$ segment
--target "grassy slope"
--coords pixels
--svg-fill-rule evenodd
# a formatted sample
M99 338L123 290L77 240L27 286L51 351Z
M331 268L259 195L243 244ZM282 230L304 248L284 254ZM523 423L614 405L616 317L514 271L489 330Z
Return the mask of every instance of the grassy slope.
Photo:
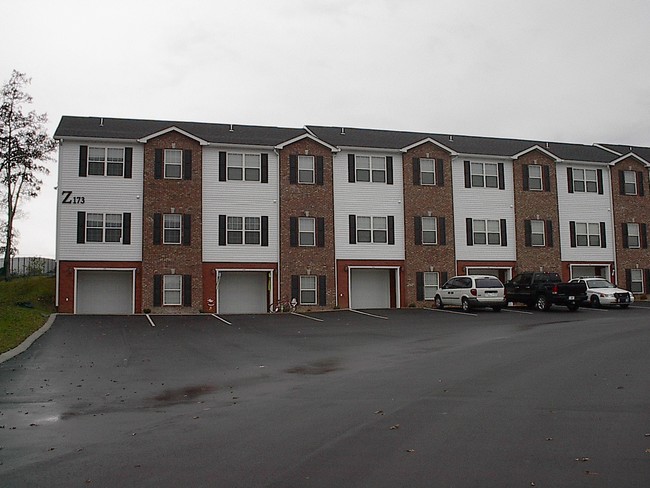
M0 281L0 354L15 347L45 323L49 314L55 312L54 302L55 288L55 279L51 277L26 277L22 278L15 278L8 282ZM19 302L30 302L34 308L27 308L16 305Z

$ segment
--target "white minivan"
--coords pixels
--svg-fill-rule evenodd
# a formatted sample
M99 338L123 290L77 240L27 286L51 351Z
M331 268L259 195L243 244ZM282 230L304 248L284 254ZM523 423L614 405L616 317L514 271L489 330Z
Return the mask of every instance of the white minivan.
M447 306L460 306L465 312L473 308L482 308L491 307L494 311L499 312L502 307L506 305L504 294L504 285L499 279L493 276L485 275L468 275L464 276L456 276L447 281L437 292L435 299L435 307L441 309Z

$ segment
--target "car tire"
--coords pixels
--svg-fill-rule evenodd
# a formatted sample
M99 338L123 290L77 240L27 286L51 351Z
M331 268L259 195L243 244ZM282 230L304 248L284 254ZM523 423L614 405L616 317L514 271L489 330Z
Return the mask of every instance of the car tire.
M463 296L461 303L461 307L464 312L469 312L470 308L469 302L466 297L465 299Z
M545 295L539 295L536 300L535 303L537 310L543 311L547 311L549 310L551 305L548 301Z
M434 300L435 308L438 309L443 309L444 307L444 305L440 296L438 295L436 295Z
M569 311L574 312L578 310L579 308L579 304L577 303L570 303L572 304L568 304L567 307Z
M601 306L599 298L596 295L592 295L590 299L590 304L592 308L600 308Z

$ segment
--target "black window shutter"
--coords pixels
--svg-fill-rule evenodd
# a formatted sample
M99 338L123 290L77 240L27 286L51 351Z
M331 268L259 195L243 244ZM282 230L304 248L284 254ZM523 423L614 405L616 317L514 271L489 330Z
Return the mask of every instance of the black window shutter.
M471 165L470 161L465 160L467 161L464 161L464 178L465 188L470 188L472 187L471 174Z
M438 186L444 186L444 160L442 159L437 159L436 161L436 165L435 184Z
M553 237L553 225L552 220L547 220L546 223L546 246L548 247L552 247L554 246Z
M419 185L421 184L420 175L420 158L413 157L412 161L413 171L413 184L415 185Z
M125 149L124 166L124 178L128 179L132 178L132 162L133 148L131 147L126 147Z
M122 245L129 245L131 242L131 213L123 213L122 228Z
M577 247L576 238L576 236L575 221L571 221L569 222L570 230L570 246L573 247Z
M414 219L414 231L415 245L421 245L422 243L422 218L419 216L415 216Z
M628 224L626 223L621 223L622 227L623 247L625 248L629 248L629 247Z
M182 161L183 167L182 171L183 175L182 175L184 180L192 180L192 150L183 150L182 157Z
M523 190L529 190L529 166L525 164L523 166L522 164L523 184Z
M160 245L162 242L162 214L158 213L153 215L153 245Z
M525 246L529 248L532 244L532 238L531 234L532 234L531 226L531 222L530 220L526 220L524 221L525 233Z
M542 167L543 173L543 190L547 192L551 192L550 174L550 170L549 166L545 165Z
M191 245L191 214L183 214L182 221L182 245Z
M504 164L505 163L498 163L498 181L499 189L504 190L505 188Z
M192 275L183 275L182 280L183 293L182 300L183 306L188 307L192 306Z
M422 301L425 299L424 296L424 273L422 272L416 272L416 300L418 301Z
M353 184L356 180L355 173L355 155L353 154L348 154L348 181Z
M440 278L439 287L440 287L448 281L448 272L445 271L445 272L440 273Z
M162 305L162 279L163 279L162 275L155 274L153 278L154 278L153 291L153 306L158 307Z
M269 245L268 240L268 235L269 231L268 224L268 216L262 216L261 219L261 246L267 247Z
M85 244L85 232L86 216L86 212L79 211L81 212L77 212L77 244Z
M316 241L317 247L325 247L325 219L322 217L317 217L316 220Z
M573 171L571 167L568 167L567 170L568 191L568 192L572 193L574 192L573 175Z
M644 190L644 176L643 172L639 171L638 173L637 171L637 185L638 189L637 191L638 195L643 196L644 196L645 191Z
M641 247L645 249L649 248L648 247L647 230L647 224L643 223L640 224L641 243Z
M319 306L326 306L327 298L327 290L326 275L319 275L318 280L318 296L319 294L318 303Z
M227 242L226 239L226 230L227 232L226 223L226 215L221 214L220 216L219 214L219 245L221 246L225 246Z
M297 155L289 155L289 180L290 184L298 184L298 159Z
M163 158L164 156L163 149L154 149L154 179L161 179L163 176Z
M598 194L602 194L604 193L603 180L603 173L602 169L598 169L597 172L597 186Z
M292 275L291 278L291 291L292 299L295 298L300 304L300 276L298 275Z
M290 217L290 246L292 247L296 247L299 245L298 226L298 218L296 217Z
M349 215L349 243L351 244L355 244L357 243L356 238L356 216L354 215Z
M324 157L322 156L316 156L315 161L316 159L316 184L319 185L323 185L324 183Z
M395 237L394 220L394 216L388 216L388 244L390 245L394 245L395 243Z
M631 269L627 269L625 270L626 288L627 290L631 290L632 284L631 273Z
M394 184L393 183L393 157L391 156L387 156L386 159L386 183L390 185Z
M606 236L606 229L605 222L600 222L601 245L601 248L605 248L607 247Z
M268 171L269 167L268 160L268 153L262 153L261 156L261 183L268 183Z
M468 246L473 246L473 223L471 218L466 218L466 241Z
M219 154L219 181L226 181L227 177L227 155L225 151L220 151Z
M505 218L500 220L501 234L501 246L507 246L508 242L507 241L507 233L506 222Z
M650 269L646 269L645 272L645 279L644 290L647 294L648 291L648 287L650 286Z
M81 145L79 155L79 177L87 177L87 164L88 150L88 146L84 145Z
M619 170L618 172L619 178L619 191L620 195L625 195L625 187L624 176L624 172L623 170Z
M437 218L438 230L438 241L440 245L445 245L447 244L446 233L446 218L444 217L439 217Z

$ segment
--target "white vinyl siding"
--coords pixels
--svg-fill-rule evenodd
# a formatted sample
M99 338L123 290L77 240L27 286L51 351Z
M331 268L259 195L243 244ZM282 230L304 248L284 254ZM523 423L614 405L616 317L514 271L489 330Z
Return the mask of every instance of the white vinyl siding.
M278 166L277 157L272 148L259 148L243 147L238 149L219 147L204 147L202 166L203 190L202 203L203 207L202 222L203 261L212 262L278 262ZM242 154L268 154L268 183L249 181L219 181L219 151ZM219 215L223 215L243 218L242 223L248 233L250 244L219 246ZM253 240L260 237L259 221L261 216L268 216L268 246L253 244ZM245 234L241 239L247 239Z
M77 141L67 138L59 144L58 184L57 189L57 223L56 256L58 260L115 261L140 261L142 257L142 238L143 146L138 144L119 144L102 141ZM114 242L86 242L82 244L77 244L77 226L78 212L89 214L116 215L131 214L131 240L129 245L120 245ZM93 175L79 177L79 157L80 145L109 149L108 154L114 154L110 149L115 149L122 154L125 147L132 147L132 179L121 176L104 177ZM79 203L63 203L65 192L70 192L68 201Z

